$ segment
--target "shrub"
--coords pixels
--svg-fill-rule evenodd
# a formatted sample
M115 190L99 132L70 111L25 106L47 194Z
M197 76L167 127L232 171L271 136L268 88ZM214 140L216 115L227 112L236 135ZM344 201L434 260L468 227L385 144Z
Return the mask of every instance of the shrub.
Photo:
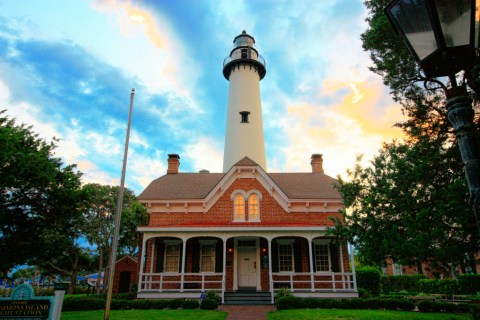
M455 304L435 301L427 300L423 300L418 303L417 307L418 307L419 311L424 312L440 312L461 313L465 313L470 311L470 306L466 304Z
M290 296L292 295L289 288L287 287L281 287L283 288L279 288L275 296L275 298L278 298Z
M458 293L458 288L457 281L453 279L420 279L419 282L419 289L421 292L435 294L442 294L450 296L454 294Z
M131 300L135 299L136 295L136 293L134 292L126 292L122 293L112 294L112 299L118 299Z
M288 297L283 297L276 299L275 304L277 308L277 310L294 309L304 308L305 306L303 299L293 296L286 296Z
M423 279L419 280L419 291L426 293L440 293L439 291L438 280L436 279Z
M473 320L480 320L480 305L473 305L470 310L471 315Z
M381 275L379 270L373 267L362 267L357 270L356 274L357 280L357 284L358 288L363 289L375 296L379 296L381 288L380 278L381 280Z
M173 299L169 301L168 306L171 309L178 309L182 307L184 299L180 299L180 298L178 299Z
M419 291L418 285L418 281L422 279L426 279L426 275L398 275L396 276L386 276L382 277L382 293L388 294L392 292L405 291Z
M210 299L215 300L219 305L221 302L221 298L217 291L213 290L210 290L206 292L205 300L206 299Z
M480 274L470 274L466 275L459 275L458 278L458 287L460 294L475 294L480 291Z
M182 308L185 309L195 309L199 308L199 302L198 300L186 299L185 299L182 304Z
M62 311L76 311L95 310L99 310L104 309L105 305L105 301L103 299L99 299L94 297L84 297L80 298L76 298L64 299L63 304Z
M209 310L214 310L218 308L218 304L216 300L207 298L203 300L202 300L200 304L200 309Z

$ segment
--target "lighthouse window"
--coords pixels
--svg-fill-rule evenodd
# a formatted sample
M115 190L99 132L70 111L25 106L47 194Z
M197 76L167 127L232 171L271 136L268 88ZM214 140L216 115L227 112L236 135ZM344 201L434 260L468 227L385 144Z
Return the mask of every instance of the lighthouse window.
M241 49L241 57L242 59L246 59L247 57L247 49Z
M248 120L250 112L246 111L242 111L240 112L241 118L241 123L246 123L250 122Z

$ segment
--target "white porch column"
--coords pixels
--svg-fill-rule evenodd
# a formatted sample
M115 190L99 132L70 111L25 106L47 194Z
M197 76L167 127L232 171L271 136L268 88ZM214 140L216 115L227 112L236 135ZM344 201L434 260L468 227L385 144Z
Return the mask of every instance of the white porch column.
M141 250L140 263L139 276L138 287L138 291L141 292L142 290L142 283L144 268L145 261L144 261L146 241L147 241L145 238L145 234L143 234L142 246Z
M350 249L350 257L352 269L353 282L354 288L353 288L356 292L357 290L357 284L355 268L354 251L354 246L349 243L348 245Z
M184 288L185 267L186 263L185 264L186 250L186 239L182 239L182 260L181 273L181 277L180 292L183 292Z
M339 245L340 257L341 265L340 263L341 270L342 276L341 274L342 284L342 288L345 289L345 282L344 267L343 250L343 244Z
M312 239L310 238L308 239L309 253L309 259L310 269L311 287L311 292L313 292L315 291L314 278L313 254L312 249Z
M268 249L269 267L269 274L271 298L271 303L274 304L274 290L273 283L272 268L272 264L271 247L272 249L271 241L272 241L270 237L267 239L268 243Z
M150 273L153 273L154 272L153 268L154 262L155 249L155 245L156 241L153 240L155 238L152 238L152 253L151 258L150 269Z
M227 239L223 239L223 263L222 286L222 293L221 291L222 304L224 304L224 296L226 284L226 257L227 243Z

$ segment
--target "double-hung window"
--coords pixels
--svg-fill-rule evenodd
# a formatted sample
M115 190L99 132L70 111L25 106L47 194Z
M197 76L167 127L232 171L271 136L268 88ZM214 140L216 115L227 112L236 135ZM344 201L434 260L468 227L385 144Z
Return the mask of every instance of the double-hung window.
M288 239L279 239L278 241L277 239L278 247L278 260L279 272L290 272L294 271L294 269L293 244L294 240Z
M315 244L314 249L315 247L315 266L316 272L321 272L330 271L330 264L329 245L327 244Z
M234 197L234 221L245 221L245 199L243 194L239 193L237 193Z
M259 198L257 194L256 193L252 193L249 197L248 201L249 205L249 209L248 220L251 221L258 221L260 220L259 209Z
M167 242L165 246L165 253L164 272L179 272L180 252L180 243L178 242Z
M206 241L202 241L200 242L201 246L200 261L200 271L203 272L215 272L215 267L216 245L216 241L212 241L208 240Z

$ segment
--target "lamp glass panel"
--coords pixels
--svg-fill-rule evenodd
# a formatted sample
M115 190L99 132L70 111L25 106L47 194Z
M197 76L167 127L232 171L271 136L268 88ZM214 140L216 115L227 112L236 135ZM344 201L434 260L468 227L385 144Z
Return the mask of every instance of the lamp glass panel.
M422 60L438 49L438 47L430 20L427 8L426 0L403 0L395 3L390 9L390 14L405 35L411 46L420 60Z
M475 38L475 45L474 43L475 48L479 48L480 26L480 1L477 3L476 4L475 23L475 35L474 40Z
M470 36L471 6L471 0L458 0L454 1L450 0L436 0L435 5L444 37L446 46L450 47L466 45L470 44Z

